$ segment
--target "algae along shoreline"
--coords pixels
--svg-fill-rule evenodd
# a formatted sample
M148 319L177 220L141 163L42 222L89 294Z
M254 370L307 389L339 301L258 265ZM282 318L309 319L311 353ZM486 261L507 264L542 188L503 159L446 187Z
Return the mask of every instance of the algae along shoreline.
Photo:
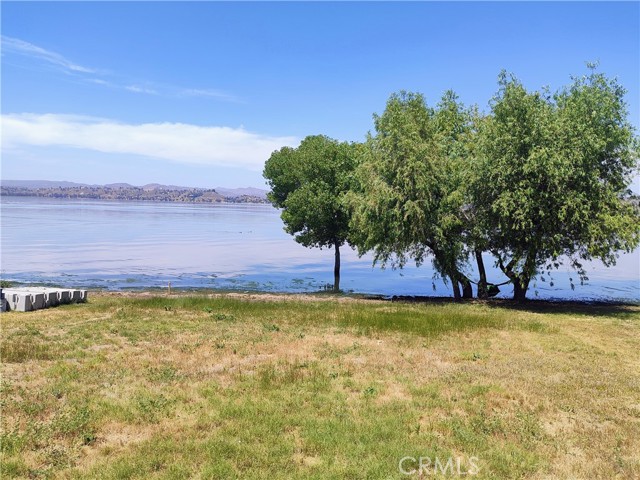
M149 292L90 292L88 303L24 313L10 312L0 315L2 374L2 478L300 478L416 478L422 457L423 476L453 478L462 473L469 478L630 478L640 477L640 305L533 302L518 305L503 301L456 303L450 301L396 302L340 296L181 292L171 295Z

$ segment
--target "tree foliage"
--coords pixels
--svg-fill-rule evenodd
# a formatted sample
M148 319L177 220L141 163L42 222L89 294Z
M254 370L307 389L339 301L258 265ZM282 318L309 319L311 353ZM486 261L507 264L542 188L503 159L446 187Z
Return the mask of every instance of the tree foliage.
M498 288L487 281L482 255L489 252L514 288L514 299L523 300L532 279L567 262L586 280L582 261L598 259L608 266L614 264L620 251L633 251L640 243L640 209L628 189L633 175L638 173L638 139L629 121L624 87L590 67L591 72L553 94L546 90L530 92L514 77L503 72L499 78L499 88L486 115L461 104L455 94L448 90L435 107L430 107L420 93L401 92L390 96L383 114L374 116L375 131L363 145L340 143L323 136L307 137L297 149L285 148L273 153L263 172L272 188L269 198L281 211L286 230L305 246L336 248L335 289L339 284L339 249L345 242L357 247L360 254L372 251L375 262L400 268L412 259L418 266L430 257L437 272L452 285L454 297L472 297L468 258L475 257L478 269L478 296L494 295Z
M543 270L559 266L564 257L583 275L580 260L600 259L607 265L614 264L618 251L630 251L638 245L640 232L638 212L625 198L632 173L637 167L637 143L628 120L623 88L614 80L607 79L604 75L593 72L587 76L575 79L571 85L552 96L547 92L528 92L518 80L504 73L499 78L500 88L492 103L491 113L479 125L475 178L472 189L472 201L490 250L496 256L498 265L514 284L514 298L524 300L531 278Z
M285 230L294 236L295 240L306 247L335 248L334 289L339 291L340 267L340 257L339 248L348 242L350 215L343 203L343 197L350 188L356 160L355 145L344 143L320 135L306 137L297 148L285 147L273 153L266 163L263 174L271 188L268 198L275 207L282 209L281 217L285 225Z
M376 262L401 267L411 258L419 265L430 255L437 271L452 283L454 296L459 297L459 283L466 297L471 295L471 287L467 278L460 271L465 258L465 246L463 241L464 219L460 214L464 206L464 195L462 187L463 172L466 155L466 142L470 129L470 112L461 105L453 92L447 92L435 109L428 107L422 94L402 92L391 96L382 115L374 117L376 134L368 138L358 175L360 190L351 196L350 203L353 209L353 225L355 242L360 252L373 251Z

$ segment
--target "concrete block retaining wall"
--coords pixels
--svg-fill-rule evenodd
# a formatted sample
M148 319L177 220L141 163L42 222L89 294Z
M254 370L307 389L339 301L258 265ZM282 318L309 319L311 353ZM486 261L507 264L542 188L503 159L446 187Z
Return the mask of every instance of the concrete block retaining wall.
M2 296L4 299L2 307L8 310L21 311L29 311L52 307L62 304L71 303L81 303L87 301L88 294L86 290L55 289L42 287L21 287L17 288L2 289Z

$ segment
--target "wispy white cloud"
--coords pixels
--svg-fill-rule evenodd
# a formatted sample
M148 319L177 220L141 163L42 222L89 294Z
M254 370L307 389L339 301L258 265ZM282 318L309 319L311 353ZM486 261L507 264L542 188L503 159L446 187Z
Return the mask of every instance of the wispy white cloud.
M110 82L107 82L106 80L95 78L87 78L86 81L100 85L107 86L111 86Z
M56 66L62 69L75 73L93 74L100 73L97 69L86 67L73 62L58 53L47 50L43 48L22 40L1 35L3 51L16 53L22 55L38 58L48 63Z
M192 97L200 97L220 99L224 100L233 101L237 101L237 97L224 92L218 90L206 89L183 89L179 91L179 96Z
M136 85L129 85L124 87L127 90L136 93L143 93L153 95L159 95L158 91L153 89Z
M62 71L84 81L113 89L118 89L137 94L152 95L177 98L192 97L210 98L216 100L235 102L239 101L238 97L229 93L217 89L187 88L136 79L128 79L124 76L103 70L80 65L68 59L59 53L51 51L23 40L2 35L1 39L3 52L20 55L53 65Z
M297 138L289 136L271 136L247 131L243 127L235 128L220 126L202 126L180 123L162 123L128 124L101 118L52 114L2 114L2 150L30 147L70 147L114 154L131 154L167 160L180 163L216 166L238 167L256 171L260 171L272 152L284 146L295 146L300 142Z

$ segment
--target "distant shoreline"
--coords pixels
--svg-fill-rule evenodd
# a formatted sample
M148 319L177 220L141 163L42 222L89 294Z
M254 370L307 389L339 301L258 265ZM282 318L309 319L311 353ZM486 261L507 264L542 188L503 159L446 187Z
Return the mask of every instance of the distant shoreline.
M95 186L67 187L53 187L37 188L2 186L0 190L0 197L31 197L61 199L76 199L127 201L141 201L198 204L242 203L261 204L269 204L268 199L255 195L222 195L214 189L199 189L195 188L171 189L135 187L131 186L121 187Z

